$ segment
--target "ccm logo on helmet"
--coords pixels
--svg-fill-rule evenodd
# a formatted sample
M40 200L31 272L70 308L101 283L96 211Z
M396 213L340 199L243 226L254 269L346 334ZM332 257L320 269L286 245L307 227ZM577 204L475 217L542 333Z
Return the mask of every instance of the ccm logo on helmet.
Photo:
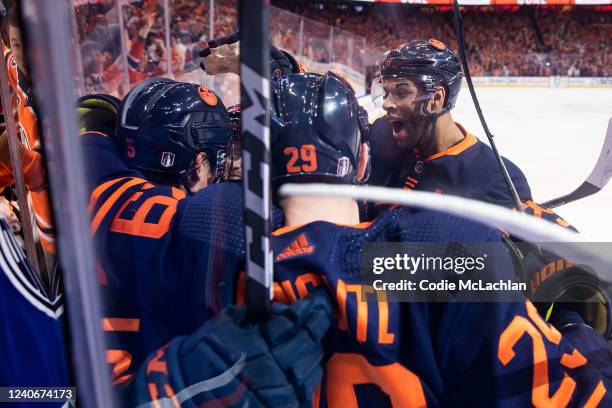
M217 104L218 100L217 96L213 93L213 91L206 87L202 86L200 86L198 90L198 92L202 100L207 104L211 106L215 106Z

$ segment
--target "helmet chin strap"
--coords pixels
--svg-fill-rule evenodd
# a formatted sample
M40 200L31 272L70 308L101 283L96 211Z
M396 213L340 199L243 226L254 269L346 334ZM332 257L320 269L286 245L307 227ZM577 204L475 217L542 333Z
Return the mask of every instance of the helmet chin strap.
M428 121L430 128L429 132L423 131L421 137L415 145L416 150L421 154L429 151L433 145L435 140L435 125L438 117L437 113L429 111L427 107L427 101L423 101L421 104L421 115L419 115L419 121L422 122ZM427 137L425 133L429 133Z
M450 110L450 106L448 105L439 112L433 112L428 109L427 104L433 94L427 95L429 98L422 101L421 109L420 110L422 113L429 121L430 128L429 135L426 146L424 142L425 135L423 134L415 146L420 153L428 152L431 149L435 142L435 129L437 120L439 116Z

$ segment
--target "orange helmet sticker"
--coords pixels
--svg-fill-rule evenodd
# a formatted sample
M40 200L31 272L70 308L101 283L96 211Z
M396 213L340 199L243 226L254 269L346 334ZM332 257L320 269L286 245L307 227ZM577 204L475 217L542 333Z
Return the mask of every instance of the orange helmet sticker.
M200 86L199 89L199 94L202 100L207 104L211 106L215 106L218 102L218 98L217 97L212 90L204 86Z
M444 43L438 40L434 39L430 39L429 42L430 45L434 48L441 51L446 49L446 47Z

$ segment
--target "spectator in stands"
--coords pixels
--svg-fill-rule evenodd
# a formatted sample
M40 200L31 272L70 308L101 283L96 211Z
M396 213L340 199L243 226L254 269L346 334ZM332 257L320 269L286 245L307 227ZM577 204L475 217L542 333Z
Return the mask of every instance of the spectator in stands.
M612 22L612 13L596 10L592 7L518 6L464 7L464 24L467 53L472 74L476 76L534 76L557 75L580 76L612 76L612 55L609 51ZM452 12L449 7L395 5L391 4L351 5L344 3L311 3L277 0L272 3L289 10L272 13L271 30L274 43L279 47L297 55L299 50L300 16L307 18L303 27L302 54L313 62L349 64L349 46L344 33L337 35L329 47L329 26L367 38L367 48L354 46L351 60L363 70L366 65L376 65L383 56L382 52L413 38L442 38L452 50L457 50L452 23ZM86 4L77 6L76 13L82 50L86 85L97 87L100 65L106 70L121 55L117 10L112 2L108 4ZM210 3L187 0L175 0L170 3L170 60L174 77L180 77L197 68L193 55L206 46L210 32L209 21ZM140 76L167 75L167 63L164 12L156 0L142 0L124 4L122 8L127 34L128 49L151 14L156 14L156 19L146 39L147 51L137 67ZM214 36L221 36L237 30L237 0L216 0L214 4ZM97 50L91 50L91 42L97 44Z

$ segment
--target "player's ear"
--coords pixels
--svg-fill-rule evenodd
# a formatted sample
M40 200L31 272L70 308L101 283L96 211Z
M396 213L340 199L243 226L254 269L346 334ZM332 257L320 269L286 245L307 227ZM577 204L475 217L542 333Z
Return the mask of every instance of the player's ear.
M429 110L432 112L438 112L442 111L444 104L446 93L446 89L442 86L438 86L434 92L429 102L430 103Z
M357 172L356 177L357 181L363 181L366 175L370 157L369 144L365 142L362 142L361 146Z
M211 168L205 152L201 151L195 156L192 168L190 169L189 180L189 188L191 193L194 193L206 187L211 183L212 179Z

